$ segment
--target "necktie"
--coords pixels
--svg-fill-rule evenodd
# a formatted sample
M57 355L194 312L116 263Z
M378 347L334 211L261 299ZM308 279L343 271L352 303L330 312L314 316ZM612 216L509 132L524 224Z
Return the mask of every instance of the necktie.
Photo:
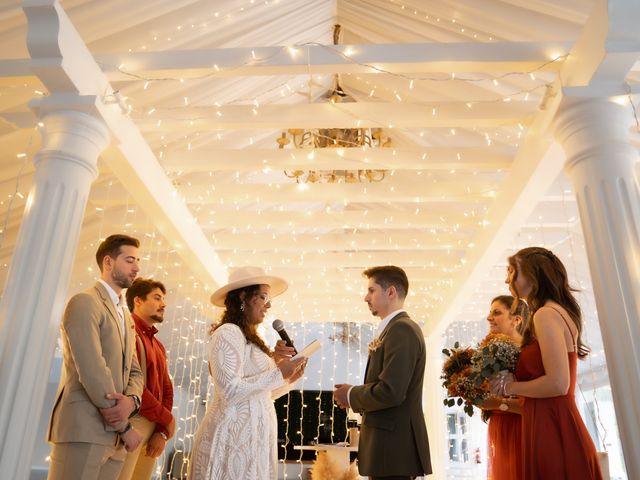
M120 326L123 339L125 338L125 333L126 335L125 328L124 316L123 309L122 311L123 305L122 297L121 294L118 298L118 302L116 305L116 310L119 317Z

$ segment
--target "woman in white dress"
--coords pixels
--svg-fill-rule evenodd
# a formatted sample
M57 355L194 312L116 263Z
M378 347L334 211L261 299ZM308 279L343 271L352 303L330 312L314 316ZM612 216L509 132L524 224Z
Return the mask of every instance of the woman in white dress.
M213 399L207 406L206 414L196 433L190 461L189 480L275 480L277 476L277 421L273 400L287 392L290 385L302 376L306 363L305 359L291 360L286 354L292 351L280 342L276 352L271 352L257 332L257 327L264 319L274 297L284 292L288 284L281 278L266 275L259 267L244 267L231 273L229 283L215 292L211 298L212 304L226 307L220 323L212 327L208 353L209 369L214 387Z

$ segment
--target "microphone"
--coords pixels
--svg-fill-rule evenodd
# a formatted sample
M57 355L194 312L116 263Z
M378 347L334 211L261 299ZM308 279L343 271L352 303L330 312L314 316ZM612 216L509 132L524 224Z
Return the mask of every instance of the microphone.
M294 346L293 342L287 333L284 326L284 322L279 319L273 320L272 326L276 331L279 334L280 338L286 342L287 346L294 348L296 354L298 353Z

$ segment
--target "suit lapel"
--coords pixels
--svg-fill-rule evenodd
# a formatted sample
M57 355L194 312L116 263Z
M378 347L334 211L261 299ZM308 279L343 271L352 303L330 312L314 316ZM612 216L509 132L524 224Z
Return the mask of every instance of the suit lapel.
M95 287L99 294L101 298L103 303L106 307L110 314L118 332L123 352L125 351L125 342L124 333L120 325L119 317L116 311L115 306L109 294L104 286L99 282L97 282Z
M393 322L397 319L401 317L408 316L406 312L402 311L392 318L377 338L382 342L386 336ZM369 352L364 377L366 381L372 355L375 352ZM381 344L379 348L383 347Z
M399 318L407 316L406 312L402 311L392 318L378 337L381 342L383 341L389 330L394 321L395 321Z
M365 382L366 382L368 371L370 363L371 353L369 353L365 370L364 376Z
M127 386L128 382L128 377L127 373L130 359L133 354L133 350L132 349L135 344L135 336L133 320L130 315L127 309L123 309L124 317L125 330L126 330L124 341L125 346L124 350L123 369L123 385Z

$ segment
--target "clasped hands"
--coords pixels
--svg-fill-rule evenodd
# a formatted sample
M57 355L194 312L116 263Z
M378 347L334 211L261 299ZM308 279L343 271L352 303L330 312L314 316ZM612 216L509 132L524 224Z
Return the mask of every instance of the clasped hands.
M116 404L112 407L99 410L106 424L112 427L116 427L117 425L127 421L129 417L135 408L135 401L130 397L118 392L106 394L106 398L110 400L115 400ZM128 452L134 451L138 446L142 439L141 434L132 428L120 436Z
M513 373L497 372L489 381L489 390L492 395L499 397L507 397L511 395L508 392L510 385L516 381Z

